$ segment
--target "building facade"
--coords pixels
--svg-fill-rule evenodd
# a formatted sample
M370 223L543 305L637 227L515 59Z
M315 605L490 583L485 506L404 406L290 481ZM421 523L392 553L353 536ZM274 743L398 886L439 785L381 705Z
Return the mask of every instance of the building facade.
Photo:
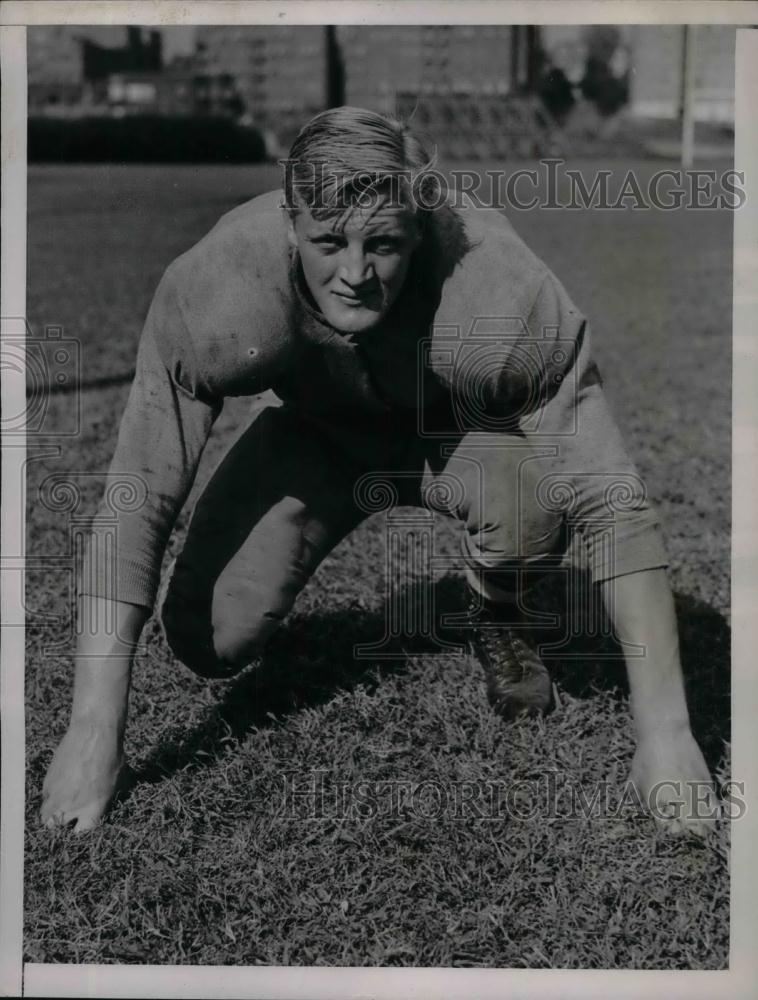
M323 108L342 102L408 116L443 141L484 148L509 130L540 132L533 112L541 76L550 66L562 71L565 86L578 93L590 59L599 57L601 70L624 79L623 103L632 117L675 119L682 107L684 27L680 25L546 26L387 25L389 26L197 26L194 55L163 66L161 36L153 29L117 26L39 26L27 30L30 114L125 113L147 108L160 113L240 115L263 131L273 154L287 148L301 123ZM696 42L695 117L699 120L733 123L735 29L729 26L700 25L692 29Z
M509 94L519 87L519 81L514 78L514 69L526 62L514 58L514 39L520 29L509 26L490 26L405 25L401 26L341 26L337 29L345 65L345 88L347 103L391 113L397 110L397 94L417 94L420 102L430 96L457 94L476 95Z
M683 97L683 77L685 34L682 25L648 26L630 26L629 41L633 55L630 112L637 117L671 119L680 116ZM696 120L729 124L734 122L735 49L735 27L720 25L698 25L692 27L695 57L694 114Z
M343 103L389 113L402 113L435 133L454 122L457 142L465 119L482 133L481 141L487 143L486 131L494 126L489 106L504 96L527 86L534 65L529 53L536 51L536 29L505 26L482 27L431 25L391 26L362 26L342 25L332 28L304 26L198 27L196 36L201 56L210 73L223 69L235 77L251 123L265 131L269 147L284 151L304 121L326 106ZM472 114L477 118L480 106L487 105L479 121L470 122Z
M33 113L39 109L55 110L75 106L81 103L84 85L83 63L80 44L75 33L68 26L56 25L52 26L35 26L27 28L27 63L29 112Z
M106 103L107 82L110 75L119 72L160 72L162 68L162 37L159 31L131 26L62 26L33 26L27 29L27 62L29 111L32 115L83 114Z
M304 120L327 106L328 67L326 28L319 26L275 26L198 26L196 34L198 57L209 75L228 74L233 77L245 107L246 120L268 134L270 146L272 141L288 143Z
M235 119L241 115L244 105L233 77L229 74L210 75L200 70L191 58L180 61L160 72L143 71L109 74L107 85L107 104L110 112L117 115L142 114L181 117L221 117Z

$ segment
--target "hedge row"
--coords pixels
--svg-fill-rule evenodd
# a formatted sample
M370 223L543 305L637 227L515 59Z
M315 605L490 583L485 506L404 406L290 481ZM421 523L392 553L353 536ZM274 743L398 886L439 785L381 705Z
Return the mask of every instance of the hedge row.
M158 162L216 162L249 163L262 161L265 157L265 143L260 133L255 129L239 126L224 118L193 118L154 116L135 116L122 118L88 118L76 119L30 118L28 122L28 158L30 162L114 162L135 163Z

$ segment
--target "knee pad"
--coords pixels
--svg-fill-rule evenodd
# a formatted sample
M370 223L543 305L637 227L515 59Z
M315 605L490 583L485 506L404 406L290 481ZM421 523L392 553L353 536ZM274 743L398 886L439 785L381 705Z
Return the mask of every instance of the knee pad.
M281 624L282 617L272 612L268 611L262 613L251 610L243 621L232 615L214 615L212 645L217 669L223 671L223 676L233 676L260 656L268 640Z
M191 595L175 584L175 559L170 566L160 589L155 609L165 641L175 658L195 674L206 679L228 679L236 675L254 658L249 641L249 631L246 635L247 642L243 642L240 633L224 626L217 632L212 619L210 595Z
M483 525L468 526L467 537L467 549L473 560L484 568L495 569L511 569L521 566L537 565L542 561L551 562L550 557L566 549L567 537L565 521L560 515L527 516L517 525L515 512L511 512L509 517Z
M474 573L481 576L499 590L512 593L517 587L530 588L560 563L567 548L569 533L564 519L559 517L549 523L543 524L541 534L535 532L520 538L511 526L507 531L497 524L475 531L468 531L463 538L464 556L467 564Z

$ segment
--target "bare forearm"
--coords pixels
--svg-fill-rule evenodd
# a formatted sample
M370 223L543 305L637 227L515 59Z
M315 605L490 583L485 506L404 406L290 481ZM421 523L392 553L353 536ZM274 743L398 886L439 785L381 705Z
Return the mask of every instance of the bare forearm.
M79 598L78 616L80 635L75 656L74 691L71 716L72 723L105 721L116 725L120 736L126 719L132 662L138 640L148 614L147 609L134 605L88 596Z
M703 837L711 830L720 812L707 764L691 731L681 667L674 601L665 570L660 568L625 575L602 583L603 596L620 642L638 647L625 649L631 697L631 706L637 733L637 746L629 776L659 823L672 832L688 831Z
M617 636L624 645L632 708L638 732L642 735L659 729L690 727L682 675L674 600L665 570L659 568L625 575L602 583L604 603L613 622Z
M134 651L148 611L140 606L84 596L79 599L78 618L80 635L75 656L74 696L69 727L55 753L44 782L41 811L42 822L49 825L74 823L77 831L90 829L98 824L115 795L123 765L123 735L126 721L131 670Z

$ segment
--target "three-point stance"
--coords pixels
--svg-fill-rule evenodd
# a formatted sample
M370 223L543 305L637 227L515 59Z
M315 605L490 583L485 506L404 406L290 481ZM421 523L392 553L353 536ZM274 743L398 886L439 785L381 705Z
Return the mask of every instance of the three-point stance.
M594 586L600 587L621 641L644 647L647 655L627 660L638 743L632 775L644 796L666 781L656 805L665 823L703 833L709 822L698 818L687 789L710 778L690 729L679 660L676 624L658 523L604 399L586 322L553 274L525 247L502 214L459 205L441 189L424 149L403 124L362 109L340 108L321 113L302 129L285 164L283 190L257 197L224 216L209 234L168 268L149 311L110 473L137 473L149 486L146 504L119 517L116 553L93 543L83 561L78 598L85 621L94 603L112 601L118 634L89 633L78 644L72 718L45 780L42 819L88 828L100 820L114 794L123 761L122 747L133 649L159 592L159 571L167 539L191 486L201 453L225 398L273 389L283 405L262 410L226 453L195 507L183 549L160 587L160 615L169 645L179 660L204 677L229 677L256 658L322 559L365 517L355 486L367 472L396 476L400 503L435 507L444 494L443 512L461 521L461 559L470 587L470 632L494 708L508 719L549 709L552 683L517 609L524 568L533 576L565 549L570 531L580 534ZM622 482L626 491L623 508L611 510L613 485ZM672 818L679 792L685 794L679 819Z

